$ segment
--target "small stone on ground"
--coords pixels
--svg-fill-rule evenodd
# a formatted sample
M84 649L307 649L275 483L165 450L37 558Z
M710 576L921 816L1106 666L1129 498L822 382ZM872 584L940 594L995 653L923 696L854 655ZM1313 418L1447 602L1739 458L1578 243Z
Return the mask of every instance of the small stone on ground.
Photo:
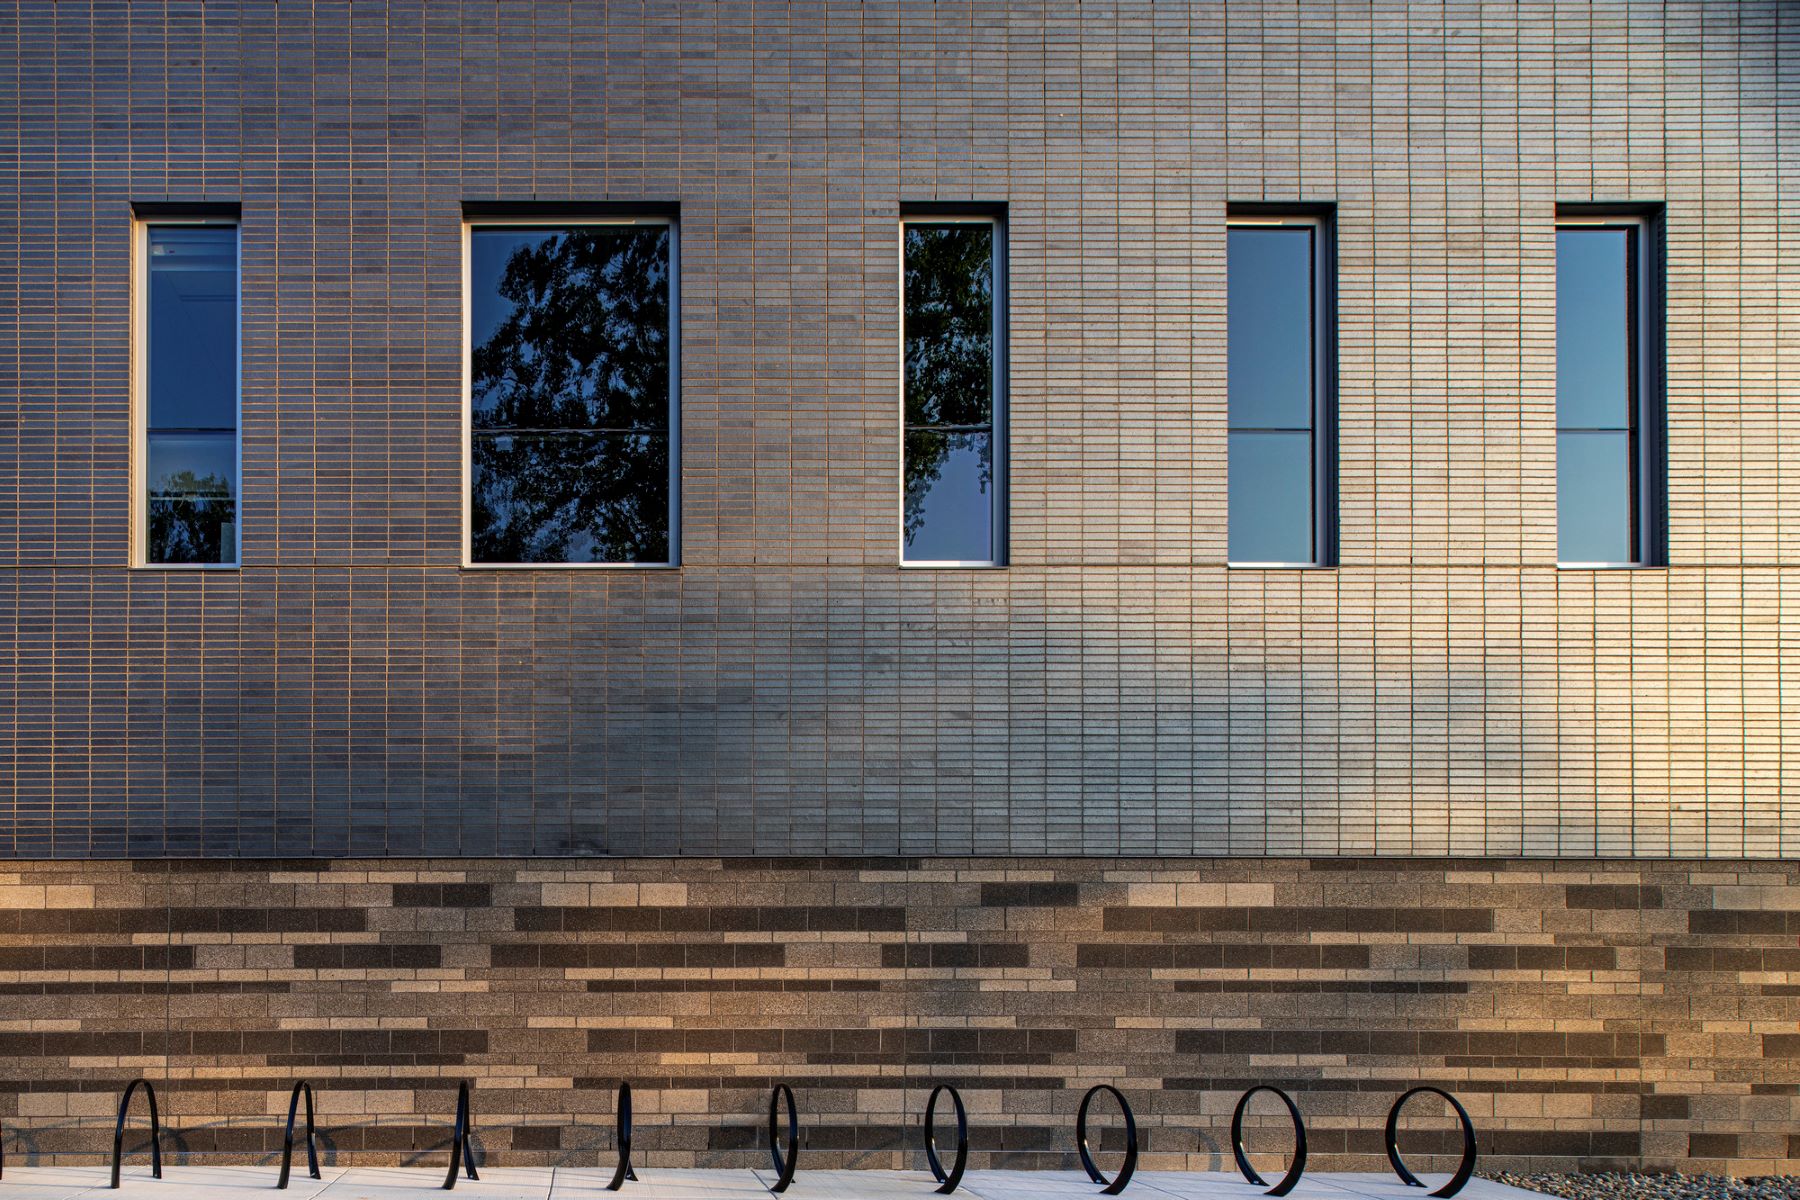
M1767 1176L1740 1178L1715 1175L1612 1173L1583 1174L1483 1172L1482 1177L1518 1188L1573 1200L1784 1200L1800 1200L1800 1176Z

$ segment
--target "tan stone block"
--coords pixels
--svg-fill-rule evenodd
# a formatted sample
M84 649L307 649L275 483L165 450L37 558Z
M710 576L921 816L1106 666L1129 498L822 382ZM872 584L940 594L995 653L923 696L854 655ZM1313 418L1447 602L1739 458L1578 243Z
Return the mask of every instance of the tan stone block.
M1569 1093L1547 1093L1542 1098L1544 1116L1562 1120L1581 1118L1593 1117L1592 1099L1589 1095Z
M1522 1093L1500 1093L1493 1096L1492 1113L1497 1119L1508 1120L1527 1117L1538 1118L1544 1115L1542 1094Z
M553 907L588 907L592 899L590 885L583 883L547 883L541 886L541 901L543 905Z
M29 885L17 885L13 886L0 886L0 909L38 910L46 907L46 890L43 886Z
M1178 892L1177 885L1170 883L1129 883L1127 887L1127 906L1148 906L1169 907L1178 903Z
M647 1095L652 1105L646 1111L670 1114L704 1114L710 1111L710 1093L704 1089L661 1088L645 1093L634 1092L634 1105L639 1094Z
M24 1092L18 1095L17 1106L18 1116L23 1119L40 1118L59 1118L69 1116L70 1093L54 1092Z
M70 885L58 885L45 888L45 907L53 909L92 908L95 902L95 890L92 886Z
M384 1090L372 1089L364 1092L364 1113L371 1115L399 1115L410 1114L415 1111L415 1093L407 1090Z
M1226 905L1230 907L1268 907L1275 905L1275 890L1273 884L1253 883L1228 883L1226 887Z
M66 1099L66 1115L72 1118L109 1118L116 1117L117 1096L103 1092L70 1093Z
M1775 910L1790 911L1800 910L1800 886L1723 886L1713 888L1715 907L1722 909Z

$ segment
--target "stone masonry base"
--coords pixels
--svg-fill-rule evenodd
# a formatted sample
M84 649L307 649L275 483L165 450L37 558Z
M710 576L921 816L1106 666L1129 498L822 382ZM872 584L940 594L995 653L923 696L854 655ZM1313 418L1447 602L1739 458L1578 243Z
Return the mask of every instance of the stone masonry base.
M1289 1089L1307 1117L1315 1169L1382 1170L1381 1123L1392 1098L1416 1082L1454 1090L1480 1128L1484 1166L1523 1169L1662 1167L1754 1173L1800 1170L1800 867L1780 862L1252 859L509 860L20 862L0 865L0 1118L9 1164L94 1162L108 1149L119 1090L140 1074L156 1083L173 1161L263 1161L279 1147L290 1083L304 1077L317 1089L322 1141L337 1162L379 1166L443 1153L457 1080L473 1081L479 1145L490 1164L590 1166L610 1161L614 1087L628 1078L636 1095L638 1161L668 1167L760 1164L768 1087L787 1080L799 1098L810 1166L918 1167L917 1117L933 1082L954 1082L970 1104L974 1167L1073 1167L1073 1112L1086 1086L1113 1083L1134 1103L1149 1169L1229 1169L1228 1115L1241 1090L1264 1081ZM1419 1101L1402 1144L1419 1169L1448 1169L1457 1142L1441 1105ZM1270 1100L1250 1138L1271 1165L1288 1144L1287 1119Z

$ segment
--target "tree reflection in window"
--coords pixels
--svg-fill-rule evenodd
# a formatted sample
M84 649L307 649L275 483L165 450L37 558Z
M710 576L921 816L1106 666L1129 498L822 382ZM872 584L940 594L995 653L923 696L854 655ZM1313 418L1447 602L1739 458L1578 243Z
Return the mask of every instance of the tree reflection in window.
M660 563L670 561L671 229L665 225L614 225L567 228L482 228L471 231L471 550L473 561L494 563L617 562Z
M145 354L145 562L158 565L231 564L238 558L235 494L238 447L238 229L231 224L173 223L146 226Z
M904 556L908 561L986 562L995 560L994 482L995 224L987 221L910 221L904 225Z
M216 474L196 475L192 470L182 470L154 481L149 496L149 560L156 563L177 564L226 563L235 556L235 505L229 479Z

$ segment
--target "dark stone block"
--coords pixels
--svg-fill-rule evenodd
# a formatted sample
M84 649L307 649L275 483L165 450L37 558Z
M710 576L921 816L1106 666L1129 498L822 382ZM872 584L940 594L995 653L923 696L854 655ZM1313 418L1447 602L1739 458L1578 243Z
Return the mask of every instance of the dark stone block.
M986 907L1069 907L1079 903L1079 886L1072 883L1037 882L1033 883L986 883L981 885L981 904Z
M1664 905L1660 887L1631 885L1572 885L1566 888L1566 907L1576 910L1658 910Z
M1688 1139L1688 1153L1691 1158L1723 1159L1735 1157L1739 1151L1739 1139L1737 1134L1691 1132Z
M491 886L484 884L396 884L393 889L393 902L396 907L441 907L483 908L491 906Z

